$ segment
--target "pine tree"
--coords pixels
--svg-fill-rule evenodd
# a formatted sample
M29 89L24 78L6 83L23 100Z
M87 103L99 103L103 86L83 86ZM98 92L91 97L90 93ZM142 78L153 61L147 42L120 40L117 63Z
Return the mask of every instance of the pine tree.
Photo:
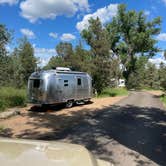
M110 69L109 50L109 44L108 35L106 29L102 27L102 25L99 19L100 18L94 19L91 18L89 21L89 25L88 29L83 30L81 34L82 36L85 40L91 47L92 57L93 57L94 69L92 70L92 74L94 82L94 87L97 91L99 93L107 86L110 84Z
M7 55L6 45L10 42L11 38L11 33L9 31L4 25L0 24L0 86L5 86L9 83L10 77L9 66L10 68L10 57L8 56Z
M158 74L159 72L159 79L161 88L163 88L165 92L166 90L166 65L163 64L165 63L161 63L160 66Z
M19 44L18 51L19 57L19 61L21 65L19 71L20 69L19 73L20 72L23 78L20 79L24 80L25 85L26 84L28 79L32 72L34 72L37 66L37 61L35 57L34 56L34 51L32 45L28 42L27 38L22 38L24 39L21 39Z

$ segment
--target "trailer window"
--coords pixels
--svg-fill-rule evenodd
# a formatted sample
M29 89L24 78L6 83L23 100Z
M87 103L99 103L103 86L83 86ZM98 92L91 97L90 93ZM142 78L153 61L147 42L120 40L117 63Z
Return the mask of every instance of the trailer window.
M38 79L34 79L33 82L33 87L35 88L39 88L40 86L40 80Z
M64 85L65 87L68 86L68 80L64 80Z
M78 78L77 81L77 85L80 86L81 86L82 82L81 83L81 78Z

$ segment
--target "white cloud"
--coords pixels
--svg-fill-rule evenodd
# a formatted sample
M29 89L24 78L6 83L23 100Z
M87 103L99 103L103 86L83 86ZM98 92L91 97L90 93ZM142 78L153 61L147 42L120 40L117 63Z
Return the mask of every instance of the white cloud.
M160 51L162 52L158 52L158 57L150 58L149 61L150 62L156 65L156 67L159 67L161 62L165 64L166 66L166 61L164 55L164 51Z
M49 36L55 39L58 37L58 34L53 32L51 32L50 31Z
M34 32L28 29L24 28L23 28L20 30L22 34L26 36L26 37L31 39L35 38L35 36Z
M50 58L45 59L39 58L38 61L38 65L39 67L43 67L47 65L50 59Z
M152 13L148 10L145 10L144 13L147 17L148 16Z
M34 48L35 52L35 56L39 57L46 56L55 56L56 54L56 53L55 49L39 48Z
M161 62L165 64L166 66L166 60L164 58L160 57L161 58L153 58L149 59L149 63L150 62L156 65L156 67L159 67Z
M56 56L57 54L55 49L41 48L36 48L34 43L33 47L34 47L35 58L36 56L39 60L38 61L38 66L43 67L46 65L47 65L47 64L52 56Z
M62 34L63 35L59 38L63 41L70 41L75 39L77 38L73 35L69 33L66 33Z
M88 11L89 9L89 7L88 0L24 0L26 1L22 1L20 5L21 13L22 16L27 19L31 22L34 22L41 18L44 19L54 19L57 17L55 16L63 15L68 16L72 16L78 12L79 11Z
M17 3L19 1L17 0L0 0L0 4L6 4L4 3L11 5L13 5Z
M113 17L117 14L118 6L118 4L111 4L107 6L106 6L103 8L98 9L95 13L85 15L83 18L83 20L77 23L76 28L80 31L81 31L86 28L87 28L89 24L88 20L91 18L95 18L99 17L102 23L103 24L104 24L110 21L112 18Z
M156 38L157 40L162 41L166 41L166 33L160 33Z
M166 0L162 0L165 4L166 6Z

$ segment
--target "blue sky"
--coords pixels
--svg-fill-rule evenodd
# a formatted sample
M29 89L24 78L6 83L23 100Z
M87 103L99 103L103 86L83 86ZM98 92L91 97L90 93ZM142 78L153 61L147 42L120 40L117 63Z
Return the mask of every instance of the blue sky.
M55 49L56 44L62 41L69 41L75 45L79 42L80 36L80 31L88 26L87 23L88 18L93 17L99 17L103 23L109 22L114 15L115 17L117 10L117 5L121 3L127 4L128 10L133 9L137 11L144 10L146 15L147 15L148 19L153 19L154 17L161 16L162 20L162 28L161 33L156 38L159 40L158 45L162 50L166 49L166 0L146 0L142 1L130 0L0 0L0 23L5 24L7 28L14 31L14 39L12 43L8 46L8 50L12 50L17 44L18 39L26 35L32 44L35 50L35 56L40 57L41 61L41 66L47 63L50 57L56 54ZM163 60L162 52L159 52L151 61L155 63L158 63Z

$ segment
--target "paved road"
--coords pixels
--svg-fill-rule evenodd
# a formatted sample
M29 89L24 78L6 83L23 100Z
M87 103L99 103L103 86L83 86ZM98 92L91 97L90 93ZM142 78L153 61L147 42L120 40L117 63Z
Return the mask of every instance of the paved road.
M53 136L42 139L55 139L67 142L70 142L84 145L94 154L98 157L109 161L117 165L126 166L159 165L166 166L166 112L163 106L157 97L145 92L132 92L129 96L120 102L115 105L98 112L94 114L89 115L79 124L73 128L69 128L66 130L60 133L53 138Z

